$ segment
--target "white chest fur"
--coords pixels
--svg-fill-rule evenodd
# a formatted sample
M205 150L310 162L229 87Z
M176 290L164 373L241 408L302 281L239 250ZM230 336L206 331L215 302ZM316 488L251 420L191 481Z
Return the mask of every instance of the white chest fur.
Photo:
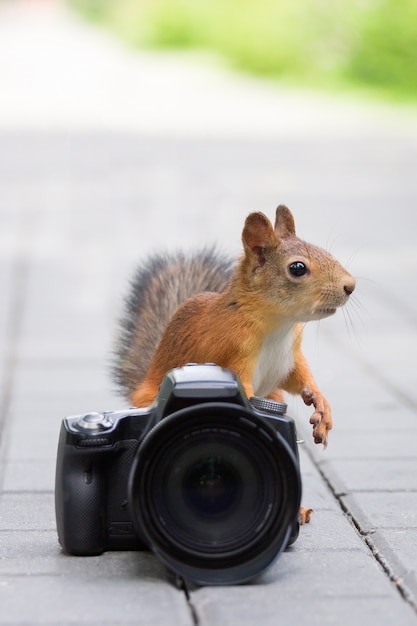
M254 373L252 382L255 395L263 397L267 396L273 389L280 387L294 366L292 344L293 346L293 333L294 325L279 328L265 336Z

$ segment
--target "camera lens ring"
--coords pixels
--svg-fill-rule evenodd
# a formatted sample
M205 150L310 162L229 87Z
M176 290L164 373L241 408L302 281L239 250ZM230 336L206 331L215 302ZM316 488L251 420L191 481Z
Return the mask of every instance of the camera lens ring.
M147 436L138 449L129 477L129 497L133 519L139 533L151 548L171 569L202 584L233 583L249 580L265 569L285 547L298 517L301 489L298 460L285 439L262 417L241 406L228 403L205 403L185 408L163 419ZM179 493L179 485L193 486L193 480L188 480L182 464L188 465L191 473L201 465L203 481L196 474L199 484L194 500L199 515L187 522L193 511L186 498L178 505L169 490ZM212 460L212 450L219 452L214 476L212 466L199 457L204 449ZM200 502L204 503L214 493L211 515L202 514ZM184 473L177 480L169 475L177 453L180 460L171 473ZM217 548L214 528L218 527L221 536ZM228 467L228 454L233 456L234 462ZM163 495L154 496L156 492L163 490ZM211 470L208 481L206 467ZM228 499L233 502L228 509ZM209 536L205 543L205 531ZM232 535L236 529L236 540Z

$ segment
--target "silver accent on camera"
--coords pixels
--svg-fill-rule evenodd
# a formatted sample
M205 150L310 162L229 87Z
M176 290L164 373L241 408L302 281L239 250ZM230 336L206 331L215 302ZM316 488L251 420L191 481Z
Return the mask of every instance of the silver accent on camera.
M83 430L92 431L101 431L106 430L112 427L113 423L111 419L105 414L96 412L93 412L82 415L77 422L77 426Z

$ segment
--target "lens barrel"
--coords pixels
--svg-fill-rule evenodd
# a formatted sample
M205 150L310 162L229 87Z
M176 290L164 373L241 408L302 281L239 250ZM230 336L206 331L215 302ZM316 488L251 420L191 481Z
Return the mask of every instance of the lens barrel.
M301 484L298 459L286 441L266 419L241 406L228 403L206 403L185 408L163 419L148 435L139 447L132 466L129 481L129 497L132 515L137 531L151 549L170 569L198 584L235 584L249 581L265 570L286 546L297 522L301 496Z

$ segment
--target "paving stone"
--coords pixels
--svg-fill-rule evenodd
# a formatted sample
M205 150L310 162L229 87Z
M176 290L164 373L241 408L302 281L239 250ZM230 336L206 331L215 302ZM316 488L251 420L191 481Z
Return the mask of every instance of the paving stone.
M200 616L202 624L232 624L236 606L240 606L239 615L243 622L249 624L255 619L261 623L271 623L278 619L284 623L294 620L296 624L302 624L308 613L308 620L313 623L346 624L387 623L414 624L416 620L415 614L410 607L402 603L395 587L385 578L381 576L381 570L369 554L354 550L316 553L283 554L272 567L260 580L258 585L243 588L219 589L200 589L192 595L192 601ZM272 595L275 601L271 604L269 599Z
M54 497L54 493L39 493L35 494L28 492L21 493L6 493L0 494L0 508L2 513L0 519L0 531L19 530L56 530L55 520Z
M311 522L301 527L299 537L290 549L292 551L317 551L319 554L325 551L344 550L357 550L367 552L368 550L363 541L355 532L349 520L337 509L331 510L314 509Z
M344 597L349 596L366 596L371 588L376 595L383 595L384 592L388 593L391 586L388 580L380 576L381 572L380 568L370 553L359 548L350 550L340 550L317 552L307 552L294 555L289 552L284 553L262 577L259 582L266 585L266 589L270 584L280 594L292 593L294 598L303 595L315 597L320 593L322 598L334 596ZM320 571L320 576L313 575L314 571ZM297 586L293 585L296 578Z
M303 446L299 446L300 464L302 483L302 504L307 508L312 508L317 511L321 509L330 510L335 510L340 513L340 507L327 485L319 477L317 469L309 458Z
M158 626L162 624L180 626L192 626L193 622L184 595L169 585L161 582L137 578L130 576L123 578L119 576L98 579L94 576L68 578L57 575L56 576L0 576L0 600L2 609L0 623L6 626L27 624L36 625L50 624L55 626L74 625L78 624L122 626L132 624L147 626Z
M110 396L110 391L115 388L110 375L110 363L106 360L96 359L94 354L90 360L81 358L73 360L65 353L61 354L59 348L55 354L55 358L51 361L41 355L34 361L33 365L23 365L19 367L14 383L13 408L18 415L24 417L36 410L36 422L42 418L41 408L45 412L48 408L48 400L56 405L57 401L66 402L71 396L75 398L67 410L78 408L77 398L81 397L83 401L100 402L104 404ZM109 390L106 394L106 386ZM105 393L105 398L101 399Z
M319 450L314 451L315 457L321 460L358 459L368 459L372 460L384 458L389 459L404 458L415 459L417 455L417 429L404 429L400 431L395 429L391 432L385 431L377 431L365 428L361 430L359 436L358 431L344 430L335 430L330 433L331 441L323 456Z
M373 491L394 492L398 490L403 491L417 491L417 458L355 459L333 459L329 461L324 461L320 464L321 468L329 477L336 492L340 493L349 493L353 491Z
M378 555L390 570L393 576L411 598L416 596L417 592L417 577L415 565L417 561L417 530L414 528L388 528L386 529L379 529L368 536L367 540Z
M16 492L20 491L41 492L50 492L54 490L55 476L55 460L52 456L46 460L42 459L38 460L31 459L26 461L22 460L4 461L0 463L0 474L2 477L2 484L3 492Z
M320 626L324 624L331 626L369 626L369 624L401 624L401 626L415 626L416 620L414 612L406 605L393 603L391 597L373 595L358 597L339 598L339 596L323 598L320 592L317 597L304 597L300 589L301 596L295 597L291 594L287 597L279 595L274 588L274 602L270 603L269 596L272 590L268 588L268 594L250 595L241 590L225 591L202 590L199 597L193 600L199 615L201 626L234 626L236 622L236 607L239 607L239 623L251 625L258 623L305 624L306 622Z
M415 528L417 525L417 492L411 492L410 493L404 492L387 493L381 492L370 492L362 493L358 492L353 494L345 496L341 498L346 507L350 510L360 525L362 530L365 532L381 528L391 528L400 529Z
M110 578L116 580L130 578L167 582L168 574L163 565L149 552L128 551L122 552L107 552L95 557L81 557L71 556L63 553L59 545L56 530L31 530L23 531L19 529L12 531L0 531L0 546L2 557L0 561L0 575L25 576L57 576L69 578L98 580Z

